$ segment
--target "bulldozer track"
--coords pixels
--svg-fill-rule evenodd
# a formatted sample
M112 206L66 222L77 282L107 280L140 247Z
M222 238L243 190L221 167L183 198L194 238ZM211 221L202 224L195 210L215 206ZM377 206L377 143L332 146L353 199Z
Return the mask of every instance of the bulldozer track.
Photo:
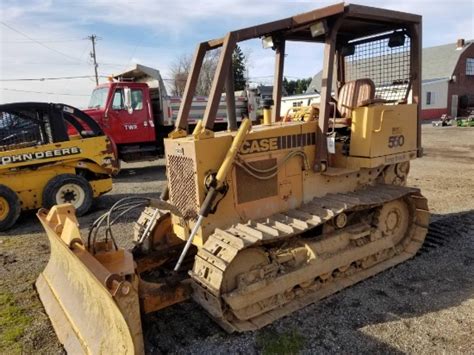
M423 244L428 229L429 217L427 202L418 189L389 185L376 185L348 193L329 194L321 198L316 198L298 208L263 219L235 225L225 230L216 229L197 254L191 276L194 281L194 299L204 307L227 332L254 330L260 328L307 305L330 295L414 256ZM380 213L374 211L393 201L404 200L411 212L403 238L394 243L380 232L367 224L360 223L337 229L331 228L332 233L321 233L316 236L306 237L309 232L335 223L335 216L373 213L374 219L381 218ZM321 252L315 260L295 263L301 248L309 239ZM246 263L255 263L254 267L238 273L232 263L238 257L242 257L247 252ZM346 237L348 244L335 251L330 249L330 243L338 243ZM229 274L236 273L236 285L229 287ZM285 247L289 253L280 253ZM266 254L269 262L264 262ZM277 261L286 257L290 259Z

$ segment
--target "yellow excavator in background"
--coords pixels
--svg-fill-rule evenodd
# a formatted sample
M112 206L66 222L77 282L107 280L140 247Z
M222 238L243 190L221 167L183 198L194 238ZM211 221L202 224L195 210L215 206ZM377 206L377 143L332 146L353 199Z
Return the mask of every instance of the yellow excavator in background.
M417 15L363 6L341 3L280 20L230 32L223 37L200 43L196 50L175 129L166 140L167 193L160 200L129 198L118 202L92 225L87 238L80 235L73 208L67 204L40 211L38 215L51 243L51 256L48 264L37 280L37 290L60 340L70 353L144 353L144 346L141 316L193 297L227 332L255 330L320 299L413 257L424 241L429 223L428 203L418 189L406 186L410 160L422 155L420 121L421 69L421 17ZM235 123L231 56L237 43L260 37L264 47L275 52L273 99L264 101L264 123L254 127L245 119L237 131L214 132L213 127L222 92L226 93L231 128ZM286 45L288 41L324 44L321 102L298 117L283 120L279 118ZM204 117L191 135L187 135L187 120L205 53L216 48L222 48ZM132 209L146 206L135 226L135 246L132 251L119 248L113 236L113 222Z

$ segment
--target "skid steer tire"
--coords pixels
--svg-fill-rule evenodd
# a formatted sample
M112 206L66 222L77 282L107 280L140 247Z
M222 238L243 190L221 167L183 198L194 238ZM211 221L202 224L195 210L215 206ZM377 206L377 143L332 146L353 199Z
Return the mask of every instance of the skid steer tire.
M93 202L93 191L88 181L84 178L80 176L71 174L63 174L55 177L48 182L43 192L43 207L50 208L54 205L69 203L75 207L77 216L81 216L88 212Z
M17 194L12 190L6 186L0 184L0 231L4 231L8 229L13 226L17 220L21 212L21 208L20 201Z

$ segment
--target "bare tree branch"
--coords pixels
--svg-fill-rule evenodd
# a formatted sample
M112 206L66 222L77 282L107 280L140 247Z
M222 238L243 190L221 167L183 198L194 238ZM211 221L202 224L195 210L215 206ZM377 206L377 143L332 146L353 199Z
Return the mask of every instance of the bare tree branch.
M196 96L206 96L209 94L220 54L220 50L216 49L208 52L204 59L195 93ZM174 62L170 65L170 70L172 82L172 94L178 96L183 96L186 81L191 69L192 60L192 56L184 54L176 58Z

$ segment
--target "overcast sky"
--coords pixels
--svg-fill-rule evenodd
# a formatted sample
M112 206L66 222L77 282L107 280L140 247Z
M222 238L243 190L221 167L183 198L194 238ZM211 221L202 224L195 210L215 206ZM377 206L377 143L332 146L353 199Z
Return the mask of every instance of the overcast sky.
M181 54L193 52L198 42L222 36L228 31L285 17L331 4L336 1L305 1L197 0L150 1L142 0L66 0L62 1L46 0L1 0L0 49L0 103L16 101L41 101L62 102L81 107L87 106L89 95L95 85L90 57L91 43L85 38L92 34L98 35L97 54L99 65L99 74L104 76L120 72L136 62L159 69L165 78L169 77L168 70L170 63ZM388 0L382 1L360 0L356 3L419 14L423 16L423 47L455 42L457 38L474 39L474 0ZM287 47L285 75L291 78L310 77L320 70L322 65L321 45L293 44ZM273 57L270 51L261 49L261 42L254 41L242 44L243 51L249 56L249 76L251 81L267 82L273 73ZM9 79L84 76L90 76L84 79L45 81L8 81Z

